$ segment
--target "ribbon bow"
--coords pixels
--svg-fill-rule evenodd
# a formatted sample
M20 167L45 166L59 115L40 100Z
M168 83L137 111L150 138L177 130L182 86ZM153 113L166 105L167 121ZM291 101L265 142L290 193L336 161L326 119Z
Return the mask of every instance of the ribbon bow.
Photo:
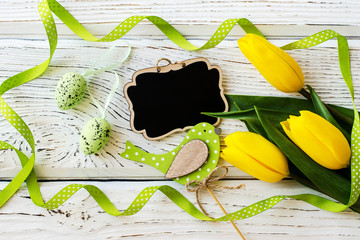
M199 180L193 180L186 183L185 187L188 192L195 192L196 194L196 199L199 206L203 213L209 217L212 218L205 210L199 200L199 191L202 189L207 189L209 192L214 198L218 203L221 206L212 192L209 188L210 186L214 189L227 189L231 190L244 188L246 186L243 184L234 187L224 186L212 183L224 178L227 175L228 171L228 167L224 166L218 166L210 173L208 177L201 181ZM225 169L225 172L218 176L217 177L213 176L219 169ZM194 188L190 188L190 185L194 186Z

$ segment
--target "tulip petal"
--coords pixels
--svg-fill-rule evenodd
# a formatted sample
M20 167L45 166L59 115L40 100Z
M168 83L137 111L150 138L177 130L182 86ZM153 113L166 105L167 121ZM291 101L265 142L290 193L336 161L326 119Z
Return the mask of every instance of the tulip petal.
M318 139L318 142L321 142L324 147L333 155L334 162L332 163L330 159L326 161L331 165L330 169L338 169L346 167L349 163L351 152L350 147L346 139L339 129L323 118L318 115L308 111L300 111L301 116L300 118L306 123L304 127L313 135L313 137Z
M285 92L292 92L285 83L285 86L281 80L281 74L284 72L282 62L278 63L277 59L274 59L274 55L270 54L267 48L263 48L263 45L257 44L252 44L246 39L248 41L238 41L239 47L248 60L254 65L264 78L272 85L279 90ZM278 67L282 69L282 72L277 71Z
M300 67L294 59L287 53L283 50L272 44L265 39L254 34L246 34L245 37L239 39L238 42L239 48L248 59L258 70L267 81L280 91L287 92L292 92L299 91L303 87L304 81L304 77Z
M311 86L307 85L307 86L310 91L311 98L315 108L317 114L318 114L322 117L328 121L341 131L349 143L351 142L350 138L351 140L350 134L341 127L329 111L328 108L331 106L325 106L325 105L321 100L314 89ZM334 111L336 111L337 115L345 120L348 120L346 119L348 118L344 119L344 116L339 114L339 112L332 108L332 112L334 115Z
M297 145L315 161L321 165L327 168L332 169L339 169L347 166L345 165L340 165L336 157L323 142L318 139L317 136L312 133L307 129L303 129L296 124L292 124L293 126L293 136L296 136L294 141L296 145Z
M280 123L284 131L289 138L294 142L295 142L295 140L290 129L290 125L288 121L284 121Z
M278 147L260 135L250 132L236 132L231 134L225 139L225 143L230 145L227 146L232 146L245 152L253 158L257 160L266 166L271 169L276 169L276 171L284 175L288 175L289 171L288 170L287 160L284 154L280 151Z
M315 112L314 106L310 101L303 99L284 97L259 96L243 95L232 95L226 94L226 98L229 104L229 112L236 110L239 108L243 110L252 109L256 106L262 109L274 110L287 112L294 115L298 114L302 110L307 110ZM333 105L329 105L341 114L333 116L336 120L346 131L350 133L352 129L354 114L353 109L346 108ZM351 121L346 121L343 119L351 119Z
M280 48L274 45L268 41L263 41L264 43L264 45L268 45L269 49L270 49L273 51L286 62L289 66L294 72L297 76L297 78L295 79L293 79L293 81L297 80L299 81L298 84L302 88L304 84L304 76L302 70L298 64L294 59L293 57L292 57L286 52Z
M272 55L276 56L278 61L273 61L277 59L269 59L272 66L269 66L269 71L278 77L274 78L281 83L283 87L288 90L285 92L293 92L301 90L304 84L304 77L302 72L299 66L293 58L288 54L286 52L267 41L263 42L265 47L267 45L272 53L268 55ZM299 73L293 68L299 69L300 71ZM287 62L291 59L291 63ZM274 58L276 57L271 57Z
M321 166L314 161L306 154L297 147L286 137L276 128L273 125L267 118L267 111L254 107L262 124L268 135L284 153L293 164L318 188L324 193L330 196L343 203L347 203L350 189L350 182L346 179L334 171L325 168Z
M301 117L292 116L285 122L281 123L284 131L293 142L297 145L316 162L325 167L331 169L340 169L346 167L349 162L351 153L349 145L346 139L338 129L326 120L318 115L308 111L300 111Z
M261 135L249 132L237 132L227 136L224 143L228 146L223 151L221 156L227 161L247 173L263 181L272 182L278 181L287 176L289 173L286 157L276 146L262 136Z
M275 182L279 181L285 177L284 175L277 172L271 170L264 165L257 161L253 158L243 152L236 149L229 148L225 148L221 154L221 157L228 162L241 170L254 177L260 180L268 182Z

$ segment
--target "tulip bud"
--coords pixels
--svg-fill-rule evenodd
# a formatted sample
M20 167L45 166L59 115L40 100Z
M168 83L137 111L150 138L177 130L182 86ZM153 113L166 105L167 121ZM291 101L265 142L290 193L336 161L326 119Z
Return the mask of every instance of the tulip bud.
M304 82L304 77L301 69L296 61L287 53L278 47L272 44L264 38L254 34L247 34L238 40L238 44L240 49L245 56L258 70L269 83L277 89L283 92L298 92L303 88Z
M289 174L288 164L285 156L278 147L260 135L252 132L236 132L229 135L224 139L227 146L221 153L222 158L241 170L261 180L268 182L278 182Z
M292 116L286 121L281 122L283 129L289 138L310 157L319 164L330 169L339 169L344 168L349 164L351 153L350 147L346 139L339 129L320 116L309 111L300 111L301 116Z

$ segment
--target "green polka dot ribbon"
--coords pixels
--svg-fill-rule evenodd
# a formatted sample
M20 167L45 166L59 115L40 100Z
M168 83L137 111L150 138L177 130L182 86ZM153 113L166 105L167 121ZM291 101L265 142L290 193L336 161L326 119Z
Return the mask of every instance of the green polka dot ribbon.
M56 49L58 38L56 27L52 14L53 13L77 35L87 41L103 41L107 42L119 39L145 18L156 26L172 41L180 47L190 51L213 48L223 40L234 26L238 24L248 33L253 33L262 36L258 29L248 19L229 19L223 22L209 40L202 47L196 47L186 40L177 30L164 20L155 16L132 16L121 23L113 30L101 39L97 38L90 33L64 8L54 0L45 0L39 3L38 8L49 42L50 56L46 61L34 67L13 76L4 81L0 87L0 112L4 117L24 138L31 148L32 152L30 157L6 142L0 140L0 149L13 149L17 154L22 165L22 169L16 176L0 193L0 208L15 194L23 182L26 182L30 197L35 205L48 209L53 209L58 207L66 201L80 189L85 188L104 211L112 215L132 215L138 212L150 199L156 191L160 191L176 204L190 215L200 220L217 221L239 220L254 216L270 208L287 197L304 201L322 209L335 212L342 211L352 205L358 200L360 192L359 169L360 164L359 143L360 139L359 126L359 115L354 104L354 93L351 76L348 44L346 38L331 30L323 31L298 41L294 42L282 47L285 50L308 48L336 37L338 42L339 61L342 75L350 91L354 107L354 123L352 132L351 185L351 191L348 204L340 204L312 194L306 194L287 196L283 195L271 197L248 206L235 212L216 219L209 218L200 211L187 199L175 189L167 185L144 188L125 211L120 212L101 190L92 185L80 184L71 184L65 187L45 203L42 197L35 173L33 169L35 162L35 143L33 135L26 123L20 117L5 101L2 97L4 93L13 88L21 85L36 78L46 70Z

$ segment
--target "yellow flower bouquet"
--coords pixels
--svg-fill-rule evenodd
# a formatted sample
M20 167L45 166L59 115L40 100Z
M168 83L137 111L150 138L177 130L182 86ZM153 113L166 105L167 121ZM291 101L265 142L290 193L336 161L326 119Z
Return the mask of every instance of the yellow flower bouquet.
M231 95L226 96L230 106L229 112L223 113L204 113L211 116L227 119L239 119L245 123L250 132L236 132L225 137L226 148L221 153L222 158L241 170L261 180L269 182L275 182L289 176L306 186L325 194L343 204L349 204L352 200L351 209L360 213L360 199L348 199L359 194L352 187L352 174L359 174L359 172L351 172L350 164L352 152L351 146L351 137L354 120L354 110L332 105L325 105L311 86L307 86L308 92L304 87L304 76L298 63L286 52L282 49L272 44L262 36L250 33L239 39L238 44L240 49L245 56L269 83L277 89L285 93L298 92L307 99L276 97ZM344 76L344 70L342 69L343 76L353 98L352 84L350 74ZM343 55L340 59L340 64L349 66L348 61ZM357 149L357 143L353 143L353 148ZM346 81L346 76L351 81Z

